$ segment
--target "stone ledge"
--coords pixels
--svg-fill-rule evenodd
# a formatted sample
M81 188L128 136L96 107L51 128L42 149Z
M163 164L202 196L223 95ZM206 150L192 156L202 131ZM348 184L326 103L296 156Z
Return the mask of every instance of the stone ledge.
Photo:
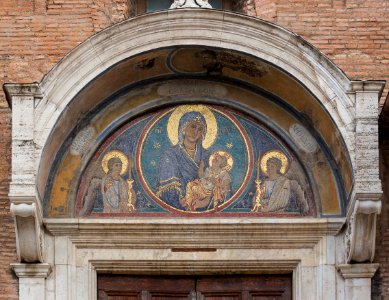
M267 249L292 248L312 248L325 236L338 234L345 222L345 218L331 219L316 219L312 218L302 219L141 219L45 219L44 223L47 230L55 236L69 236L72 243L78 248L118 248L122 249L129 248L150 248L199 247L208 247L228 249L247 248Z
M92 260L89 263L97 273L112 274L125 274L148 275L171 275L194 274L198 275L245 274L285 274L293 272L299 266L300 260L269 261L249 260L245 261L223 260L208 260L204 261L188 260L183 260L175 261L171 260L161 261L154 261L150 260L144 261L118 261L118 262L98 260Z

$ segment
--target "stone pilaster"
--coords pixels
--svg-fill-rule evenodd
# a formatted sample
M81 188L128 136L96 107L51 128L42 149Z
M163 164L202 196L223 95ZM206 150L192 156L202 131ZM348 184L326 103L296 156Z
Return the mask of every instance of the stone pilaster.
M378 102L383 89L384 83L379 81L356 81L351 83L351 88L355 101L355 155L352 159L354 160L354 172L355 176L354 189L349 203L348 212L348 227L346 236L346 240L348 252L347 262L364 262L373 261L375 249L376 219L381 210L381 199L382 190L379 175L378 128Z
M14 217L16 230L17 248L18 256L20 262L43 262L43 258L42 213L41 204L37 197L35 185L36 177L36 164L34 134L34 113L36 104L42 97L38 84L6 84L4 87L9 102L12 109L12 170L9 194L11 205L11 212Z
M41 264L11 264L11 266L19 280L19 300L46 300L46 289L45 278L47 278L51 271L50 265L45 263Z

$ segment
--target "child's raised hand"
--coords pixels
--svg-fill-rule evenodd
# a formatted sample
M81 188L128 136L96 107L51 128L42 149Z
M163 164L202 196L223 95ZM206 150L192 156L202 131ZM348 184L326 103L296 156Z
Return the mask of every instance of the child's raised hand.
M203 160L201 160L199 167L199 176L201 179L204 175L204 167L205 165Z

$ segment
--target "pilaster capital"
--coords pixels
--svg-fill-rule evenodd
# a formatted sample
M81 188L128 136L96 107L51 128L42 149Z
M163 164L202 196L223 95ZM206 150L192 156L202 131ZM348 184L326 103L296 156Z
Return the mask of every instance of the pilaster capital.
M350 82L350 91L353 92L374 92L379 93L379 95L383 92L384 88L386 82L382 80L367 80L365 81L361 80L355 80Z
M376 272L379 266L379 264L339 264L341 265L337 265L337 269L342 275L345 279L362 278L372 278Z
M371 119L378 120L378 104L385 85L385 81L352 81L350 85L351 89L349 93L355 94L355 116L356 120L361 119Z
M26 83L22 84L14 83L6 83L3 87L4 89L7 101L8 102L11 109L12 109L12 98L17 97L30 97L33 99L31 100L39 99L43 98L43 94L38 83Z
M11 267L18 278L47 278L50 273L51 273L51 265L47 263L32 264L14 263L11 266Z

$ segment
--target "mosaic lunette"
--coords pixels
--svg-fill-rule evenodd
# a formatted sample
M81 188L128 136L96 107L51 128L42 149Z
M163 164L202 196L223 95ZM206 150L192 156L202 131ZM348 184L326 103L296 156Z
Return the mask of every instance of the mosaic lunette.
M302 170L285 146L269 132L252 120L229 109L208 105L182 105L155 113L133 121L120 129L106 141L95 155L83 176L78 192L76 212L81 216L118 214L148 216L202 216L235 216L276 214L280 216L313 214L312 193Z

